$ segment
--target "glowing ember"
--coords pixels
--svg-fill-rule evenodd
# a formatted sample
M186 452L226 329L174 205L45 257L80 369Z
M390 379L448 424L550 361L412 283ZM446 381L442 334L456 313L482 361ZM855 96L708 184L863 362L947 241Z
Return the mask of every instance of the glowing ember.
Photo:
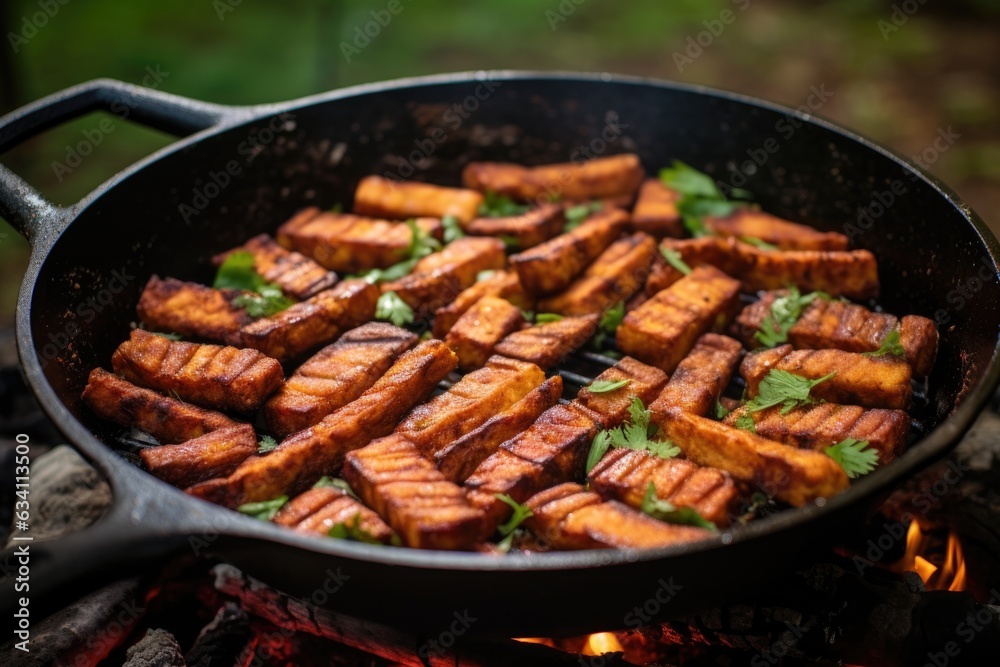
M953 532L949 533L943 562L940 567L931 562L928 558L932 542L931 536L923 532L917 522L912 521L908 530L906 541L906 550L903 558L895 565L898 571L916 571L924 582L928 590L946 590L955 591L966 590L966 566L959 539Z
M605 653L618 652L624 651L623 647L613 633L607 632L600 632L589 635L584 645L582 652L585 655L597 656Z

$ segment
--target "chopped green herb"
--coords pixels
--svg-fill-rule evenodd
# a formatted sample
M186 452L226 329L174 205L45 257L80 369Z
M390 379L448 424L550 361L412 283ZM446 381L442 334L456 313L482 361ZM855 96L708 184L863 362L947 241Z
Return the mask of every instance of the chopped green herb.
M180 334L175 333L155 332L149 332L171 341L177 341L182 340L183 336Z
M444 231L443 238L446 244L458 239L463 238L465 234L458 218L452 215L444 215L441 220Z
M263 435L258 442L258 454L263 454L272 451L278 446L278 442L271 435Z
M614 334L623 321L625 313L624 302L621 301L604 312L600 321L599 326L601 329L609 334Z
M734 426L739 429L744 430L756 434L755 420L753 418L752 413L748 410L742 410L734 423Z
M611 439L608 431L602 430L597 433L594 439L590 450L588 456L586 464L586 472L589 473L600 461L611 446Z
M711 177L676 159L672 167L661 169L659 177L665 185L681 194L677 207L685 226L692 235L696 237L713 235L704 223L704 217L723 217L731 214L739 208L746 206L746 202L729 201ZM730 192L734 197L745 198L749 196L749 192L734 187Z
M405 221L411 232L411 239L407 254L409 259L418 259L426 256L441 249L441 243L435 238L429 234L418 225L415 220L411 218Z
M252 317L269 317L294 305L294 301L284 296L278 285L267 282L255 269L255 259L250 252L239 251L230 254L219 268L213 286L218 289L232 289L250 293L236 296L232 301L233 307L242 308Z
M817 402L810 395L811 389L821 383L835 376L836 371L815 380L811 380L780 369L773 369L761 380L758 391L758 395L748 402L745 406L748 418L752 419L751 414L774 406L782 405L781 414L786 414L799 406L812 404Z
M377 301L375 317L380 320L389 321L395 325L400 326L414 322L414 310L393 291L387 291L380 296Z
M360 514L355 514L352 518L344 522L333 525L328 532L328 536L332 538L343 539L370 544L381 544L383 543L360 526L361 520Z
M879 454L877 450L869 448L869 441L849 438L825 449L825 453L835 460L842 467L849 478L853 479L872 472L879 462Z
M525 506L517 502L507 494L495 494L496 498L508 505L513 509L513 514L507 522L498 527L498 532L504 537L497 545L500 550L506 552L511 548L514 532L527 518L533 517L533 512Z
M354 277L362 279L370 283L389 282L399 279L409 274L419 260L420 259L414 258L400 262L385 269L372 269L362 274L355 274L347 277Z
M267 501L253 502L240 505L237 509L239 512L264 521L270 521L285 504L288 500L288 496L284 495Z
M744 512L737 520L740 524L744 525L749 521L756 517L760 510L769 504L772 500L767 494L758 491L753 493L750 498L751 502Z
M347 495L356 500L360 500L347 481L342 479L327 476L323 476L315 483L313 488L322 488L326 487L335 488L343 492Z
M555 313L537 313L534 319L535 323L539 324L562 321L563 316Z
M592 393L608 393L624 387L630 383L630 379L625 378L617 381L599 380L593 382L587 386L588 391Z
M640 507L642 512L652 517L667 523L696 526L717 532L717 527L715 523L707 520L692 508L678 508L668 501L659 499L656 494L655 485L651 482L648 487Z
M244 309L252 317L259 318L272 316L291 307L295 302L282 294L281 289L275 285L264 285L257 294L242 294L234 298L231 303L235 307Z
M815 291L805 295L801 295L797 286L791 285L787 295L776 298L771 305L769 313L761 322L759 331L755 332L755 339L765 346L770 347L785 343L788 338L788 332L797 322L807 306L817 298L830 299L829 295L823 292Z
M594 201L566 208L564 212L565 222L563 229L564 232L570 231L579 226L591 215L599 211L603 208L603 204L598 201Z
M498 235L497 238L503 242L507 250L516 250L520 249L520 241L517 237L509 235Z
M665 459L676 457L682 450L667 439L660 440L655 438L658 427L650 424L650 414L639 398L633 396L629 409L629 418L623 425L613 429L603 430L595 437L588 458L588 472L601 458L609 447L646 451Z
M900 331L897 327L886 335L877 351L862 353L867 356L884 356L890 354L905 359L906 355L906 351L901 344Z
M478 212L480 216L491 217L509 217L521 215L530 210L530 206L517 204L510 197L493 192L487 191L484 196L484 202L480 207Z
M746 236L741 236L739 240L750 245L752 245L762 250L771 251L779 250L779 247L756 237Z
M717 400L715 406L715 410L714 410L716 418L722 420L730 414L730 410L725 407L721 402L722 401Z
M523 309L520 309L520 311L525 320L529 322L533 322L536 314L532 311Z
M685 275L689 275L693 269L684 262L680 252L671 248L661 247L661 253L669 265L670 265Z

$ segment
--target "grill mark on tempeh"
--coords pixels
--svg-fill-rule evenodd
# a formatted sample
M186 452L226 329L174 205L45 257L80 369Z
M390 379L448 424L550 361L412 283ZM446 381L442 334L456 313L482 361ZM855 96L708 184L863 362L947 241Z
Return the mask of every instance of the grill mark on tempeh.
M242 293L236 290L218 290L196 283L182 281L172 278L163 279L153 274L145 286L136 308L139 317L149 329L175 333L188 337L205 339L234 345L240 342L239 330L254 320L244 309L235 307L230 302Z
M478 215L478 211L484 200L483 195L473 189L445 187L416 181L396 181L372 175L361 179L356 188L353 208L359 214L402 219L426 216L437 218L454 215L463 224L467 223Z
M675 407L704 416L713 408L721 393L728 385L742 353L742 345L737 341L725 336L709 333L699 338L693 349L678 365L676 370L658 397L649 407L651 413Z
M446 335L444 341L457 353L460 368L467 371L482 367L493 353L494 348L502 339L526 325L525 317L518 308L503 298L492 296L484 296L464 313Z
M339 489L331 487L315 487L290 500L275 516L273 520L276 524L287 526L299 531L324 536L337 524L351 524L357 521L357 526L371 537L383 543L387 543L393 538L393 531L375 512L357 500L347 495Z
M727 217L706 216L705 221L706 226L719 236L741 238L752 237L776 246L782 250L808 250L847 251L849 244L849 240L846 235L834 232L822 232L810 226L786 220L764 212L748 208L738 208Z
M631 153L595 158L581 162L560 163L529 167L514 163L498 162L471 162L463 169L462 178L464 186L485 192L489 191L510 197L516 200L543 203L558 197L565 201L584 201L633 195L646 174L637 155Z
M167 483L183 488L213 478L230 474L245 460L257 452L258 442L254 428L248 424L240 424L215 430L198 437L179 444L164 445L142 449L138 454L149 472Z
M436 310L434 316L434 323L433 330L435 337L443 339L461 316L478 301L485 296L494 296L504 298L519 308L530 311L534 309L534 301L525 294L516 273L508 271L496 271L492 275L476 282L459 293L451 303Z
M250 253L254 257L255 269L267 282L277 284L285 294L298 300L304 300L334 286L338 280L337 274L328 270L313 260L298 252L285 249L267 234L261 234L250 239L243 245L214 257L212 262L218 267L233 253L242 252Z
M628 380L628 385L611 392L593 393L586 387L579 391L574 402L593 412L602 428L608 429L617 427L625 421L633 396L638 398L647 406L661 391L668 379L667 373L657 368L643 363L631 357L626 356L594 378L594 382L604 381L613 382Z
M505 237L512 238L518 249L527 249L544 242L561 233L565 223L564 210L563 206L556 204L545 204L520 215L505 217L479 217L472 220L465 226L465 231L470 235Z
M594 314L580 317L567 317L557 321L544 323L513 332L501 340L494 349L494 353L533 363L546 370L560 363L573 351L582 346L596 333L600 316Z

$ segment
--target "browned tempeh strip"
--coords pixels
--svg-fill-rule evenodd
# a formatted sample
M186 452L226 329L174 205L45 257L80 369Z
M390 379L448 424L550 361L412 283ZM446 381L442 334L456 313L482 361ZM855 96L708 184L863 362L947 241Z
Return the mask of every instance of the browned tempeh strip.
M594 261L565 291L541 300L538 305L539 312L551 312L567 315L580 315L603 312L618 302L627 300L640 290L652 270L657 252L655 239L644 233L634 233L610 244Z
M779 406L752 413L756 432L763 437L792 446L817 450L821 450L847 439L865 440L879 452L879 464L886 464L903 452L910 423L910 416L903 410L874 409L830 403L823 403L794 409L783 415ZM732 424L747 411L744 407L727 415L726 422Z
M579 484L566 483L547 490L532 497L526 503L533 513L524 523L539 541L557 549L584 549L601 548L634 549L661 547L710 537L711 532L703 528L662 522L614 500L605 502L595 493L586 491Z
M505 195L519 201L533 201L541 204L558 198L568 201L582 201L630 195L636 191L644 176L644 170L637 155L623 154L576 162L551 164L534 167L527 167L512 163L490 162L471 162L465 168L462 175L463 183L466 187Z
M570 317L529 327L512 333L499 342L493 350L496 354L531 362L546 370L562 362L571 352L585 344L596 332L600 316L594 314L580 317Z
M235 345L240 343L239 330L253 320L244 309L233 306L231 302L241 293L235 290L218 290L195 283L182 281L172 278L162 279L153 274L146 285L136 307L138 316L148 328Z
M651 235L658 239L666 236L675 237L681 236L683 231L681 220L677 205L681 197L680 193L668 187L657 178L650 178L642 183L631 216L631 228Z
M236 421L221 413L195 406L135 385L100 368L95 368L90 374L82 399L93 412L102 418L125 426L134 427L149 434L162 443L179 443L194 439L214 430L238 425Z
M387 323L371 322L346 332L334 343L325 347L298 368L265 404L263 415L270 431L280 438L318 423L322 418L357 398L380 378L402 353L416 345L418 338L415 334Z
M266 234L261 234L250 239L243 245L213 258L213 263L219 267L232 253L243 252L250 253L254 259L255 269L267 282L277 284L285 294L299 300L307 299L334 286L338 279L337 275L301 253L287 250Z
M906 362L891 355L877 357L837 350L792 350L789 344L777 348L751 353L741 364L740 372L747 381L747 396L752 398L758 394L761 380L774 368L813 380L835 373L833 377L813 387L810 394L813 398L840 404L905 410L909 407L912 391L910 383L912 371Z
M434 317L434 336L443 339L459 318L474 304L485 296L496 296L506 299L519 308L530 311L534 309L534 300L526 295L521 285L517 274L509 271L493 271L458 294L451 303L436 310Z
M545 373L533 364L494 355L482 368L467 374L447 391L413 410L395 431L415 443L423 454L429 457L442 448L481 425L492 416L509 408L545 381Z
M338 213L323 212L316 208L309 208L300 212L278 229L277 240L282 246L299 251L325 268L346 273L354 273L376 268L385 268L407 259L413 240L412 229L403 222ZM436 218L417 218L414 222L424 233L440 239L443 233L441 222Z
M782 250L810 250L847 251L850 242L845 234L833 232L822 232L810 226L789 221L756 209L748 208L738 208L727 217L705 217L705 225L720 237L752 238L760 240L775 246Z
M347 280L305 301L298 303L271 317L260 319L240 330L243 345L256 349L282 361L292 359L309 351L329 343L343 332L373 319L379 294L379 288L363 280Z
M526 292L535 295L550 294L565 289L573 280L582 271L622 233L628 220L627 214L619 209L610 209L596 213L576 228L530 249L511 256L510 261L517 273Z
M509 334L518 330L526 324L525 318L519 308L502 298L493 296L484 296L461 316L445 337L445 342L457 353L460 368L467 371L482 367L492 354L496 344Z
M472 506L466 498L462 488L446 479L428 460L422 457L416 445L398 433L375 441L367 446L349 453L344 468L344 476L365 503L374 509L400 536L404 544L411 547L435 549L470 549L483 538L481 525L482 511Z
M679 364L663 391L649 407L652 412L662 411L674 407L704 416L714 407L721 393L729 383L733 372L739 362L742 348L738 341L725 336L709 333L699 338L693 349Z
M513 240L517 248L526 249L544 242L562 232L565 223L564 208L558 204L545 204L520 215L505 217L479 217L474 219L465 226L465 231L471 235L507 237Z
M298 531L327 536L335 525L355 526L372 538L383 543L389 543L393 536L393 531L375 512L341 490L328 486L317 486L294 498L284 505L273 519L274 523L291 527Z
M828 498L849 487L848 477L839 464L825 454L781 444L740 429L677 409L672 409L654 416L664 436L680 447L689 459L700 465L725 470L737 480L758 486L768 494L792 505L801 506L820 498Z
M410 274L400 279L383 285L382 292L394 291L422 317L428 317L438 309L453 301L462 291L475 283L477 275L482 271L500 269L506 266L506 256L503 242L498 239L481 237L465 237L452 242L442 250L425 257L416 264Z
M518 435L536 421L539 416L557 402L562 394L563 382L561 377L555 376L546 380L509 408L492 416L476 428L434 452L433 461L446 478L457 483L464 482L484 459L495 452L500 445Z
M439 381L455 368L457 361L453 353L442 341L430 340L403 354L387 373L357 399L329 415L317 424L286 439L267 455L251 457L227 478L216 479L188 488L189 493L227 507L235 507L248 502L268 500L281 495L301 492L324 475L335 474L340 468L347 452L365 445L373 439L389 434L407 412L429 396Z
M246 459L257 452L258 442L253 426L246 424L240 424L215 430L183 443L146 448L140 451L139 455L149 472L167 483L183 488L205 480L230 474Z
M239 412L250 412L257 409L281 384L284 374L279 362L255 350L174 341L137 329L132 331L129 340L122 343L111 357L115 372L131 382L174 394L180 398L208 407Z
M439 218L453 216L463 223L467 223L478 215L478 211L484 200L482 195L475 190L445 187L414 181L394 181L375 175L362 178L356 189L353 207L354 211L363 215L402 219L424 216Z
M740 283L712 266L702 266L694 269L691 273L651 298L633 311L627 313L616 334L616 344L621 351L671 373L694 345L697 338L708 331L721 329L735 313L738 307Z
M628 415L628 409L634 396L639 398L646 406L658 395L668 379L667 374L658 368L643 363L631 357L624 357L615 364L598 375L593 382L616 382L627 380L628 384L619 389L608 392L596 393L587 388L582 389L578 394L575 401L598 416L600 424L605 429L614 428L622 424Z
M875 256L868 250L836 251L803 250L773 251L763 250L734 238L706 237L686 240L664 239L661 247L678 251L683 259L691 267L709 264L740 280L748 291L780 289L790 284L796 285L804 292L820 290L832 295L860 299L877 297L879 289L878 269Z
M637 509L641 507L650 484L654 485L657 497L679 507L694 509L704 518L721 526L728 525L731 511L740 497L731 475L715 468L703 468L686 459L663 459L649 452L618 448L610 450L588 474L591 487L603 498L617 500Z

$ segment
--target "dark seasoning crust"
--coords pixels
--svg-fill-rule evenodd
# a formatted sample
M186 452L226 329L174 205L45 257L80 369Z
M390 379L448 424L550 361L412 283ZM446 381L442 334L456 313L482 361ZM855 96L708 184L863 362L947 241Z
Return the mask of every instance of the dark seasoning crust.
M305 533L420 548L480 551L496 555L512 546L527 552L599 548L636 549L706 539L714 529L740 524L755 492L770 496L770 509L813 504L849 487L848 471L826 451L839 440L866 440L883 466L902 452L913 432L907 408L922 395L911 390L911 378L926 379L937 352L937 330L926 317L877 313L841 298L870 299L879 293L876 258L863 249L849 249L847 239L748 208L703 220L709 237L684 240L681 212L686 194L647 176L635 155L529 168L507 163L470 163L463 173L463 189L368 178L359 183L354 212L322 212L313 207L276 226L276 238L260 235L213 259L218 267L236 252L251 256L259 276L292 302L281 311L256 318L240 305L241 292L152 276L137 308L145 329L185 337L179 341L136 328L110 359L114 373L95 368L81 399L98 417L156 438L139 456L147 470L193 495ZM767 397L775 369L817 382L804 401L754 408ZM814 290L790 322L774 321L794 282L803 294ZM393 297L397 313L415 318L412 330L374 320ZM563 368L566 359L601 364L592 382ZM386 269L411 259L407 272L365 280L346 274ZM761 350L760 331L774 325L788 342Z

